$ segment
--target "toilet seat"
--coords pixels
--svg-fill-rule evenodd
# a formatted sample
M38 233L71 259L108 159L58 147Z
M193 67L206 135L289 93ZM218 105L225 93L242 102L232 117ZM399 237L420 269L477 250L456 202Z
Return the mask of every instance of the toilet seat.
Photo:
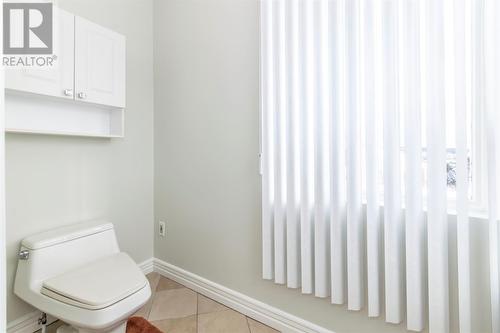
M133 260L126 253L117 253L103 258L49 279L45 280L42 285L41 293L46 296L66 304L90 310L97 310L106 308L122 300L144 288L148 282Z

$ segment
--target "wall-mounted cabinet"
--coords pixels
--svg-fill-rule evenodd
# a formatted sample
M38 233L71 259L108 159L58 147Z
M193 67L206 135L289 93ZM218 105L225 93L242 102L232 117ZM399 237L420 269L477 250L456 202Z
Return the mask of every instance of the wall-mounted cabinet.
M88 102L118 107L125 107L125 39L120 35L114 32L82 18L75 17L75 90L77 93L77 98Z
M126 96L125 91L125 39L122 35L60 9L54 7L54 53L57 57L56 67L48 69L6 69L6 131L13 132L55 134L109 137L122 137L124 133L123 121Z
M75 40L74 36L75 20L75 16L62 10L54 9L54 53L57 57L56 66L52 68L35 69L29 68L6 68L5 86L8 90L12 90L25 92L68 99L73 99L74 71L74 46Z

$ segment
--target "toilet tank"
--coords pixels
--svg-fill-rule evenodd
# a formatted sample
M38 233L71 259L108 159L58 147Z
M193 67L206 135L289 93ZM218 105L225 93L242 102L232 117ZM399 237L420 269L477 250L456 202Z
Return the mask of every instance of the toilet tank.
M103 221L89 221L47 231L39 234L22 239L20 252L25 254L26 258L19 257L14 289L17 295L22 297L25 292L38 292L44 280L81 266L108 255L119 252L119 247L117 242L113 224Z

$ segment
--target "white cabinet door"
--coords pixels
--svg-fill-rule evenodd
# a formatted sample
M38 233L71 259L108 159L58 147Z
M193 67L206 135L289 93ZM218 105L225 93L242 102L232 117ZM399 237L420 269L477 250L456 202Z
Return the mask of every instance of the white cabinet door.
M75 99L86 102L119 107L125 107L125 40L124 36L91 22L82 18L75 17Z
M38 94L73 99L74 71L74 15L54 7L54 53L57 57L52 68L35 69L29 68L6 68L5 88L9 89L28 92Z

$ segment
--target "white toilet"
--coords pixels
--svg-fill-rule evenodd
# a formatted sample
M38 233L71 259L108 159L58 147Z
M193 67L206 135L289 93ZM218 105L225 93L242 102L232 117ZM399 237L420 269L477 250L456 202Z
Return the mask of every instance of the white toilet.
M100 332L125 333L127 319L147 302L151 295L149 283L142 272L127 254L120 252L112 223L93 221L78 224L45 232L22 240L15 282L14 291L19 297L36 308L61 320L70 325L58 329L58 333L75 332L81 333Z

